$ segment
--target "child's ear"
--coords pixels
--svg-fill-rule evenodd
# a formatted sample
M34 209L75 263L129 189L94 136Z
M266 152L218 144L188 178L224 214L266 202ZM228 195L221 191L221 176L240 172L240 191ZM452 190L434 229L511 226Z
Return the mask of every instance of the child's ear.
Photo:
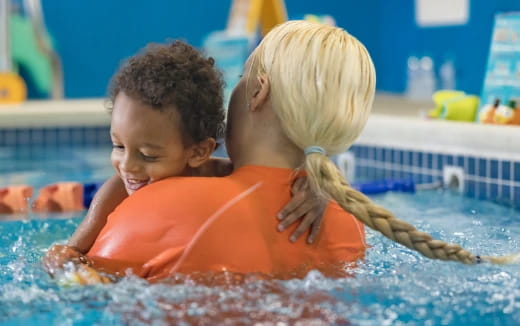
M197 168L207 162L211 155L214 151L216 147L216 140L212 138L208 138L193 145L192 146L191 151L191 155L188 160L188 165L192 168Z

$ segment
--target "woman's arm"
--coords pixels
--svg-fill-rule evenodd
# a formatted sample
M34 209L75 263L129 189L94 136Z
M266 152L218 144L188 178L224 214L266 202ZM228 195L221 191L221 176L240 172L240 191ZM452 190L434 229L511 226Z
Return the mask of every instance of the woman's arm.
M104 183L95 195L90 206L85 218L68 241L67 245L74 248L79 252L85 254L92 246L97 237L106 223L108 215L128 196L124 185L119 176L114 175Z

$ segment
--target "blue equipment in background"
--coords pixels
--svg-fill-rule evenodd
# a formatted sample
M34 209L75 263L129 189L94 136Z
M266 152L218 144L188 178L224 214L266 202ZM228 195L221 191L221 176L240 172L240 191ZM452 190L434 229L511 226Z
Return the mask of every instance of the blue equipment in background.
M361 183L356 183L352 184L353 188L367 195L379 194L391 191L394 192L405 192L414 193L416 189L415 184L412 179L386 179L384 180L376 181Z

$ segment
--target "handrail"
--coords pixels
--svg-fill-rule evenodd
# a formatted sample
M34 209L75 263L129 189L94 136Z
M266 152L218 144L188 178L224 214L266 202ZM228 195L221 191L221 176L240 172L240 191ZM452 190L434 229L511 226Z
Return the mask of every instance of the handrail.
M51 95L52 99L62 99L64 95L63 82L63 74L61 62L59 55L52 49L44 21L41 4L40 0L24 0L24 7L30 18L34 32L36 37L37 45L40 51L50 59L52 72L52 84ZM6 0L0 0L1 2Z
M0 0L0 72L8 72L12 70L10 46L9 21L10 9L10 0Z

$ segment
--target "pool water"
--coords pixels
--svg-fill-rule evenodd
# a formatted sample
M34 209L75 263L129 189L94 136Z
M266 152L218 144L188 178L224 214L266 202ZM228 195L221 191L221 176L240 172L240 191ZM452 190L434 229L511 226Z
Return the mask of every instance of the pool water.
M63 181L96 182L104 180L113 174L113 169L110 164L110 154L111 148L107 147L71 146L62 146L58 147L48 146L33 146L29 147L0 147L0 187L7 185L24 183L35 187L35 192L41 187L49 183Z
M305 279L285 281L266 281L250 276L238 283L235 275L218 275L220 286L207 287L180 276L167 282L152 285L131 276L116 284L101 286L61 287L42 270L39 261L50 244L66 241L85 214L79 213L72 216L56 214L47 217L31 216L23 220L0 222L0 325L115 325L124 324L135 325L204 324L315 325L520 325L520 266L464 265L450 262L432 261L386 239L376 232L368 231L366 241L370 244L365 261L355 268L349 267L353 277L338 280L328 279L313 271ZM461 197L448 191L429 190L413 194L389 193L375 197L375 201L434 237L459 244L477 254L486 255L501 255L520 251L520 215L518 211L490 203ZM21 167L12 171L0 170L0 180L26 177L41 184L69 177L90 182L89 178L110 175L105 149L90 150L88 159L72 150L80 164L82 172L63 162L50 164L39 162L39 167ZM38 172L43 165L53 169L50 174ZM58 170L55 165L64 164Z

